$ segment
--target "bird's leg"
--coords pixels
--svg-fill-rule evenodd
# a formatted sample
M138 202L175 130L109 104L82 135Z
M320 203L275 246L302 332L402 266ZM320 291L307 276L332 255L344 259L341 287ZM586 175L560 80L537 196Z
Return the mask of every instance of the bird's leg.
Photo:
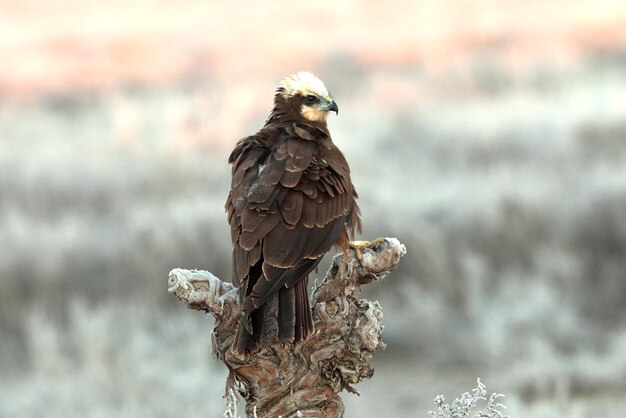
M370 241L353 241L349 243L349 247L355 251L356 258L360 261L362 260L362 251L367 248L371 248L383 242L385 242L385 238L380 237Z

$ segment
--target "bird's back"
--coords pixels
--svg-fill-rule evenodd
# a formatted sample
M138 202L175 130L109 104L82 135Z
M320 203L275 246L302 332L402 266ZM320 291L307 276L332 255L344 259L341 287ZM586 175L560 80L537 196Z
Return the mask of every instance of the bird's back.
M233 245L233 284L239 288L243 314L236 345L237 351L254 350L263 339L277 339L284 341L301 341L314 330L308 302L306 278L317 265L323 255L337 245L347 250L350 237L360 225L358 208L347 162L343 155L333 143L324 121L309 121L297 116L289 102L285 102L280 106L276 106L266 124L258 133L240 140L229 158L232 168L231 190L226 203ZM267 319L276 313L267 311L273 300L277 300L278 320L276 334L267 325Z

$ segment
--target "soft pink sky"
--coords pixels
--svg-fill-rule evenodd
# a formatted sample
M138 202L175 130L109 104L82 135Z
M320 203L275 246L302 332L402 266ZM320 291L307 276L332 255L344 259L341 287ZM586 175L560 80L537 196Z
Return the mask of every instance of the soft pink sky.
M514 74L544 60L569 61L587 50L626 45L626 2L602 0L588 1L473 1L451 0L444 1L400 0L382 2L364 1L269 2L265 1L231 2L195 0L181 2L161 1L30 0L12 1L0 0L0 56L3 60L0 75L0 93L18 97L36 97L42 94L110 89L123 83L170 84L192 76L214 76L226 83L248 77L274 80L279 75L306 68L316 70L331 56L347 57L363 67L402 67L416 64L435 72L464 65L468 58L480 53L495 54L502 66Z

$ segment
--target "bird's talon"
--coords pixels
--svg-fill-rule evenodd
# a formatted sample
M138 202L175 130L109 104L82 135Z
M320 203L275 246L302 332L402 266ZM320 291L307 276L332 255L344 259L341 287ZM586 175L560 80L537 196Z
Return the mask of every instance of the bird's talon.
M355 256L358 261L361 262L363 257L362 252L368 248L372 248L381 243L386 241L384 237L380 237L370 241L353 241L349 243L349 247L355 251Z

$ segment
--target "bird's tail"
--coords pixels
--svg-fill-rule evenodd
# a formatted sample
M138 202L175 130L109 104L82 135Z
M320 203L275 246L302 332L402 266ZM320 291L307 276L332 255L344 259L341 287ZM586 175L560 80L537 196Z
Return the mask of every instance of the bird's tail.
M235 337L234 346L235 352L240 355L245 355L246 352L256 352L260 347L262 340L262 336L263 330L265 305L263 305L247 315L243 315L240 319Z
M278 340L286 342L299 342L304 340L314 332L313 320L308 298L307 287L307 279L306 277L289 288L284 288L279 291L278 322Z
M278 340L282 342L299 342L304 340L315 331L307 291L307 279L305 278L289 288L283 287L278 294ZM235 337L234 348L238 354L243 355L247 352L253 353L259 350L263 342L263 335L265 318L265 304L240 319Z

